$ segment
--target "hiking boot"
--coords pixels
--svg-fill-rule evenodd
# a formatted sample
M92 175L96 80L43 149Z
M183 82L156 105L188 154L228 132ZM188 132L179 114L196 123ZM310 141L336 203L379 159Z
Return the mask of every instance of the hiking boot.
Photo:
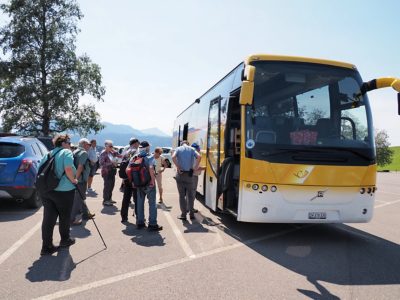
M72 227L73 226L77 226L82 224L82 220L73 220L75 221L71 222Z
M157 224L155 225L149 225L148 228L149 231L160 231L164 228L163 227Z
M59 247L52 245L49 247L47 247L43 246L40 253L41 256L46 255L51 255L59 250Z
M112 200L108 201L111 202L113 204L118 203L116 201Z
M181 220L187 220L186 215L179 215L177 218Z
M110 201L103 201L103 205L106 206L113 206L113 203Z
M126 218L127 219L123 218L121 221L122 224L124 224L128 223L128 219Z
M145 227L145 224L138 224L136 225L137 229L141 229Z
M65 240L61 240L60 243L60 247L68 247L74 244L75 244L75 239L70 237L69 239Z

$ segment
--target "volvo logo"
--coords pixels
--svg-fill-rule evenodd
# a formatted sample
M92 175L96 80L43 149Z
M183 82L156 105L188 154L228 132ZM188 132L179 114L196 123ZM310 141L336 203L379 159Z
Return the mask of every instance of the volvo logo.
M317 195L310 199L310 201L312 201L316 199L317 198L323 198L325 194L326 191L327 193L328 189L325 190L321 191L317 191Z
M310 172L306 170L302 171L304 170L302 170L298 171L299 172L292 174L295 176L299 178L300 179L302 179L306 177L309 173Z

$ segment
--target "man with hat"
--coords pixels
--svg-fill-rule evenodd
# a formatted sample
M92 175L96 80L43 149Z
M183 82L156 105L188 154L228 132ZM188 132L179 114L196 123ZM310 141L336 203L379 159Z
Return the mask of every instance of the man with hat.
M137 214L137 189L133 187L131 183L129 182L128 178L124 178L123 181L123 193L124 191L121 209L121 222L125 224L128 220L128 211L131 197L133 197L135 213L134 215ZM139 144L139 140L135 138L131 138L129 142L129 146L130 146L127 150L123 152L123 161L125 160L130 161L138 151Z
M144 205L145 197L147 196L149 204L149 220L148 229L151 231L159 231L163 229L163 227L158 225L157 220L156 194L155 181L155 162L154 158L150 153L150 145L147 141L143 141L140 143L138 156L144 158L144 162L145 166L148 170L151 178L149 184L143 187L137 187L137 219L136 223L138 229L145 227L144 209Z

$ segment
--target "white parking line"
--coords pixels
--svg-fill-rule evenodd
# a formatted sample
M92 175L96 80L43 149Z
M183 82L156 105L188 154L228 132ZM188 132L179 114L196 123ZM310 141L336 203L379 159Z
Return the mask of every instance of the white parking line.
M0 265L6 260L20 247L38 230L41 226L42 221L40 221L29 231L21 238L16 242L7 250L0 256Z
M395 193L383 191L378 190L380 191L376 193L378 193L381 194L379 193L394 195L398 196L399 194L400 193Z
M285 235L289 233L297 231L309 226L305 226L301 228L294 228L277 233L258 238L236 243L208 251L198 254L194 257L187 257L156 265L123 274L86 284L73 288L42 296L33 300L43 300L56 299L68 296L100 287L127 279L136 277L141 275L168 268L174 266L178 265L201 258L211 256L223 252L238 248L244 246L253 244L261 241Z
M386 204L383 204L375 206L375 210L377 208L379 208L390 205L395 204L400 202L400 199L395 201L384 203Z
M179 229L173 220L170 213L167 211L163 211L164 214L176 237L181 247L185 253L187 257L192 258L196 257L193 251L190 247L186 240L184 238L181 231Z

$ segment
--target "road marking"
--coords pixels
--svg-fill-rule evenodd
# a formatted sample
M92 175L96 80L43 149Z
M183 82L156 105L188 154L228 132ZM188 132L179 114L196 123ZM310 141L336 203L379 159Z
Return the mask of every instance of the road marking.
M398 196L399 194L400 193L396 193L381 191L380 191L376 193L380 193L394 195Z
M384 203L386 204L383 204L375 206L375 210L377 208L379 208L390 205L395 204L400 202L400 199L395 201Z
M21 238L16 242L7 250L0 256L0 265L6 260L26 242L41 226L42 221L41 221L38 223L29 231Z
M156 265L119 275L107 278L102 280L96 281L73 288L42 296L33 300L45 300L56 299L68 296L93 289L117 282L164 269L191 261L210 256L224 252L241 247L246 246L262 241L269 239L274 238L288 234L308 227L309 226L305 226L301 228L293 228L286 230L273 234L241 242L238 242L233 244L208 251L198 254L194 257L187 257Z
M167 211L163 211L164 214L176 237L182 249L185 253L187 257L192 258L196 257L193 251L183 236L181 232L173 220L170 213Z

